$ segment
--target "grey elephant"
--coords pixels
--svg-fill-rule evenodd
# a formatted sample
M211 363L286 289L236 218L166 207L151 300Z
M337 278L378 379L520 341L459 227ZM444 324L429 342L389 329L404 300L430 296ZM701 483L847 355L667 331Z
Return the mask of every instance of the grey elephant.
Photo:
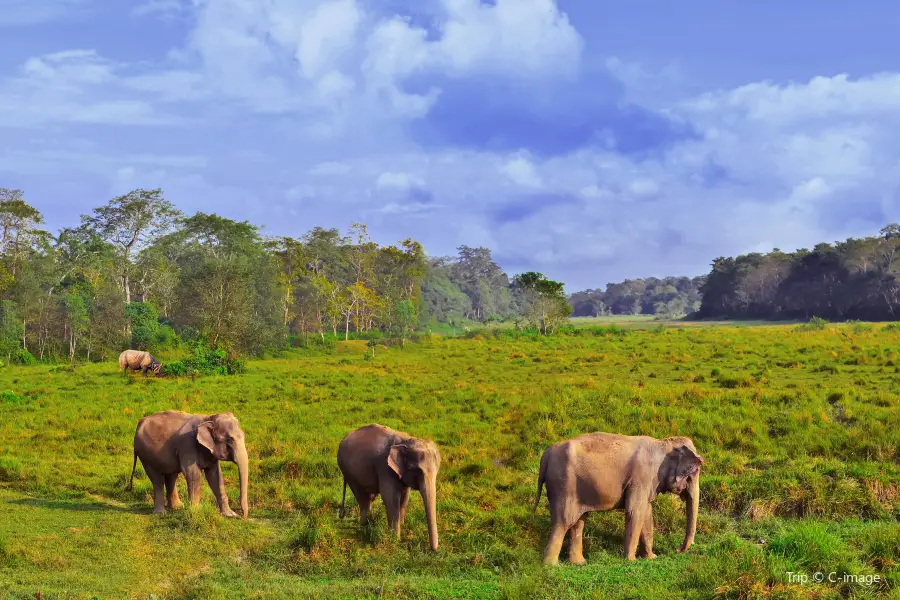
M546 484L547 497L550 505L551 530L543 558L543 564L556 564L566 532L570 535L569 562L583 565L582 538L587 512L620 509L625 510L625 555L628 560L635 560L639 540L643 546L642 557L653 559L653 519L652 502L659 493L677 493L686 503L686 536L679 552L684 552L692 545L696 531L699 502L699 470L704 461L688 437L673 437L660 440L647 436L633 436L596 432L553 444L546 449L541 457L535 511L540 501L542 485Z
M125 350L120 355L118 361L119 368L126 372L129 370L135 371L139 370L143 372L144 376L147 376L148 371L152 371L156 375L160 375L162 366L149 352L134 350Z
M438 550L438 536L436 518L436 481L441 459L437 446L432 441L419 439L378 424L371 424L351 432L341 441L336 458L344 480L340 517L344 517L347 485L351 490L360 506L360 524L365 524L373 500L379 493L385 505L389 524L397 536L405 517L410 489L418 490L423 498L431 549Z
M154 488L154 513L164 513L167 507L174 510L181 506L176 486L179 473L184 473L191 505L199 505L201 480L204 475L216 498L222 516L237 517L236 513L230 509L219 460L227 460L237 464L240 481L240 503L243 519L248 516L248 456L243 432L237 419L230 411L206 416L176 411L165 411L141 418L138 422L134 439L134 462L127 490L131 490L137 461L140 460Z

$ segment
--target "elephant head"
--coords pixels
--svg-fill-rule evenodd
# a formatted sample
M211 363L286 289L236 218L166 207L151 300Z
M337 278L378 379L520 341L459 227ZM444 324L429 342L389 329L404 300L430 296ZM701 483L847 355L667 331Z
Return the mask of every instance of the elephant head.
M247 519L248 511L248 456L245 445L244 434L236 417L230 411L209 416L197 426L196 434L198 443L207 449L218 460L223 460L234 462L238 467L240 482L240 502L243 518Z
M388 457L388 465L394 471L407 487L418 490L422 497L425 508L431 549L438 550L438 536L436 520L436 480L440 465L441 458L437 447L433 442L411 438L392 445Z
M686 533L684 542L678 552L684 552L692 545L696 531L700 498L699 481L700 466L705 463L704 459L699 455L690 438L669 438L666 442L672 445L662 465L659 479L662 485L662 491L679 495L686 502Z

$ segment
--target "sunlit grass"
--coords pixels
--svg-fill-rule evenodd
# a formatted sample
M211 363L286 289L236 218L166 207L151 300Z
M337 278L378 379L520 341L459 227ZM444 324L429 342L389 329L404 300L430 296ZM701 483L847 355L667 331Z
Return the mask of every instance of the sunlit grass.
M655 324L619 332L596 329L578 335L512 339L511 332L471 331L468 339L434 337L402 348L376 348L376 359L365 359L366 341L341 343L330 353L301 353L249 364L247 374L229 377L159 379L120 375L112 363L63 369L44 366L4 368L0 380L0 593L18 597L166 597L400 597L613 598L890 596L900 594L900 399L900 332L882 326L832 325L821 331L796 331L793 326L660 328ZM707 462L701 484L701 515L696 545L686 556L674 553L683 536L684 510L680 500L664 495L655 502L658 560L627 563L622 559L623 516L617 512L592 514L585 531L587 566L546 569L538 565L549 525L546 497L532 516L539 453L552 442L596 429L631 434L691 436ZM207 413L231 409L243 424L251 459L250 520L219 519L210 490L204 489L201 507L152 516L151 486L139 465L133 492L125 492L134 430L138 417L168 408ZM338 519L342 482L334 455L345 432L373 421L437 441L443 456L438 495L440 552L430 554L421 498L414 493L401 539L391 537L380 500L374 506L375 522L361 530L351 495L345 520ZM791 583L784 573L820 569L880 576L878 585ZM238 493L236 468L223 466L233 507Z

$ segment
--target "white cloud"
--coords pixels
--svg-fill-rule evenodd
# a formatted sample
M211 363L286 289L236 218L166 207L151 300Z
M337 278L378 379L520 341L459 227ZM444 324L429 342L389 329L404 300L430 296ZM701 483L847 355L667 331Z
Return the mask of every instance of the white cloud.
M710 92L688 102L687 106L696 114L724 111L739 112L747 119L764 121L768 124L783 125L820 118L863 116L869 118L881 114L896 115L900 97L900 73L881 73L852 81L845 73L830 77L816 76L807 83L794 83L781 86L766 82L748 84L733 90Z
M388 189L393 189L405 191L417 187L424 187L424 180L420 177L402 172L382 172L376 180L376 187L383 190Z
M442 0L448 17L443 26L443 35L438 44L439 59L447 63L453 73L463 75L475 72L491 74L517 74L525 77L570 74L577 68L583 45L581 37L570 23L566 15L560 12L555 0L497 0L494 5L485 4L478 0Z
M303 22L299 24L296 38L291 40L296 44L296 57L300 65L301 71L307 79L316 79L333 73L335 66L354 45L357 28L363 15L354 0L334 0L326 3L319 4Z
M653 196L659 192L659 187L654 180L646 178L642 178L631 181L628 185L627 188L630 193L635 196L642 197Z
M0 125L10 127L32 127L50 123L76 123L140 125L158 125L177 122L177 118L157 112L151 100L127 90L116 77L122 66L100 56L94 50L74 49L30 58L20 67L19 75L0 82Z
M789 199L791 203L802 203L808 201L813 201L829 194L831 190L825 181L820 177L817 177L803 182L794 187Z
M608 196L610 193L594 184L591 184L580 189L579 194L584 198L593 199L602 198Z
M499 171L505 175L512 181L522 187L534 188L538 188L542 187L544 182L536 170L534 165L526 156L520 155L506 162L499 167Z
M316 189L312 186L308 184L298 184L286 190L285 195L286 198L294 201L311 199L315 197L316 193Z
M440 205L419 202L399 203L391 202L376 210L376 212L387 215L414 215L433 211L441 207Z
M153 16L164 19L170 19L180 17L186 12L187 8L184 0L148 0L147 1L134 7L131 11L131 16L136 17L142 17Z

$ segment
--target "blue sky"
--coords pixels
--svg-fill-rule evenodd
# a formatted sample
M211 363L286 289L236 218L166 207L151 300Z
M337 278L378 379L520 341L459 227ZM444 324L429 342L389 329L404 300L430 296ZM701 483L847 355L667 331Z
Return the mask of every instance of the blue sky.
M833 0L779 2L534 0L0 0L0 187L22 188L54 229L77 222L79 214L135 187L160 187L185 212L201 210L260 224L268 234L299 235L316 225L345 229L354 221L366 222L375 240L386 244L412 235L433 255L452 253L458 244L489 246L507 271L538 270L576 290L630 277L704 273L715 256L798 247L873 233L887 222L899 220L900 127L900 10L894 1L870 0L863 11Z

